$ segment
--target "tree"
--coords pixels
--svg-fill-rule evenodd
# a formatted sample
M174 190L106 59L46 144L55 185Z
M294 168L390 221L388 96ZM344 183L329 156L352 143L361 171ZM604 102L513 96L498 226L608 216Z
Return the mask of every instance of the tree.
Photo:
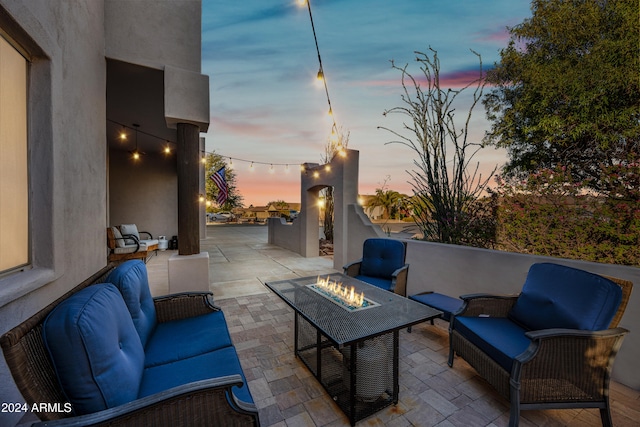
M387 176L384 181L381 188L377 188L373 197L368 200L366 207L370 213L377 207L382 208L382 219L389 219L395 216L402 206L407 197L407 196L396 191L387 189L387 181L389 180L389 176Z
M485 138L486 143L508 148L509 160L504 169L505 174L526 177L528 173L545 169L571 165L573 178L581 182L587 180L591 188L607 193L612 191L609 169L636 163L640 158L640 91L638 41L640 30L637 0L533 0L532 16L509 30L511 37L509 45L500 52L501 61L487 74L487 82L496 87L483 99L488 119L493 123Z
M227 200L223 205L218 207L221 210L229 211L234 208L243 207L243 198L237 188L236 179L236 175L232 168L226 163L225 158L213 152L206 155L205 174L205 183L206 199L209 201L215 201L219 190L217 186L210 177L221 168L225 166L225 177L228 189L228 196ZM208 206L207 210L211 211L211 206Z
M570 167L539 170L523 179L497 177L498 186L495 190L500 200L498 211L499 222L498 233L498 248L510 251L614 264L640 265L640 205L636 202L631 202L609 197L602 197L589 190L586 183L576 180ZM640 194L640 163L620 176L618 171L613 172L612 180L626 180L625 186L634 186L636 192Z
M481 147L481 143L471 141L469 137L469 127L472 111L482 97L484 85L482 81L482 63L480 55L473 52L480 59L478 79L460 90L444 89L440 87L440 63L436 50L430 49L432 56L416 51L416 59L423 75L420 80L425 83L425 87L407 71L408 65L399 68L392 62L392 68L401 71L403 92L401 99L405 105L385 111L384 115L396 113L409 117L403 125L409 136L388 128L381 127L401 139L390 142L401 144L411 149L419 158L413 162L416 169L410 173L414 195L411 199L414 218L425 240L456 244L463 244L484 247L494 244L495 224L491 209L486 209L487 203L480 198L494 172L484 179L478 171L479 163L469 172L473 157ZM461 92L475 84L472 102L465 119L460 127L454 116L454 102Z
M322 161L326 163L330 162L334 157L345 150L348 146L350 134L349 132L344 132L341 127L339 131L334 128L325 148L325 152ZM333 243L334 219L334 206L333 187L327 187L322 190L321 195L325 202L324 207L323 230L326 240Z

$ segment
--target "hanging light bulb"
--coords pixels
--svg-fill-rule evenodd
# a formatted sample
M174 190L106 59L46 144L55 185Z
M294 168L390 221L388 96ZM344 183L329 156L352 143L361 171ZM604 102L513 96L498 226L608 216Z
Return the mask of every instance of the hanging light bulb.
M253 172L254 170L254 162L252 161L250 165L250 171Z
M126 141L127 137L124 126L123 129L120 131L119 136L118 136L121 141Z
M169 145L166 145L164 149L164 153L166 154L170 154L171 153L171 149Z
M330 106L328 111L328 115L330 116L334 116L333 115L332 107Z
M274 168L272 163L270 166L270 170L269 172L273 174L274 172Z
M324 80L324 76L322 68L320 68L317 74L317 80L321 82L325 81Z

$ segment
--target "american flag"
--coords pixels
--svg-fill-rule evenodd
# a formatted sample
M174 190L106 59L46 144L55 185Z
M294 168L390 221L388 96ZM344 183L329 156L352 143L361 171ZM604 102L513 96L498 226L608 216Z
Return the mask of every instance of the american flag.
M221 168L210 177L214 182L217 186L219 190L217 197L217 202L220 206L224 204L228 197L228 188L225 177L225 168L224 166Z

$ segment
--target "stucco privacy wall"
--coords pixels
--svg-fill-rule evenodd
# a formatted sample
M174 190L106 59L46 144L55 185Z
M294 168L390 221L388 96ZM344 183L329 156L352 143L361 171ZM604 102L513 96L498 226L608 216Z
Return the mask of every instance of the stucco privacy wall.
M27 2L0 0L0 25L11 37L33 46L29 79L29 124L31 248L33 269L0 279L1 306L0 311L0 334L5 332L105 265L104 235L106 217L105 66L105 43L102 30L104 23L103 5L101 1L81 2L80 7L75 2L51 1ZM23 402L2 356L0 360L0 402ZM13 426L24 414L0 413L0 426Z
M625 338L614 365L613 380L640 391L640 371L637 366L637 362L640 358L640 268L570 260L505 252L411 240L406 240L407 246L406 260L409 265L407 288L408 295L430 290L453 296L475 293L511 294L520 292L530 265L539 262L553 262L603 275L611 276L632 281L635 287L620 325L631 331Z

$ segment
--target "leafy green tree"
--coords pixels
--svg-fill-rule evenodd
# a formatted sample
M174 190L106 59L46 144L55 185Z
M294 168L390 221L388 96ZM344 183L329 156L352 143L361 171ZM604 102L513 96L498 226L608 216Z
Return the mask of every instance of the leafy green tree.
M497 177L498 186L495 190L500 201L498 211L499 224L498 231L498 248L510 251L606 263L640 266L640 205L631 198L627 200L611 197L599 196L588 188L588 184L575 178L571 167L560 166L553 169L544 169L534 173L523 179ZM622 187L635 188L635 193L640 193L640 163L622 170L618 169L610 171L610 180L619 182Z
M215 201L219 190L217 186L210 177L221 168L225 166L225 177L228 189L228 196L227 200L222 206L218 206L218 210L230 211L234 208L243 207L243 198L237 188L236 175L234 171L226 162L225 158L213 152L206 155L205 172L205 183L206 197L208 201L213 201L213 203L207 207L207 211L213 211L213 206L218 204Z
M564 165L572 165L572 178L600 191L609 192L615 189L615 182L610 181L609 169L632 164L640 159L640 57L638 47L640 28L637 0L533 0L532 16L509 30L511 37L509 45L500 52L501 60L487 75L487 82L495 87L483 100L488 119L493 123L484 142L508 149L509 160L504 169L505 174L526 177L528 173Z
M377 188L375 191L375 195L367 201L366 209L371 212L379 206L382 210L382 219L389 219L395 217L399 211L404 206L404 202L407 198L407 196L394 190L386 189L387 177L381 188Z
M399 68L392 62L392 67L401 72L403 93L401 98L404 104L386 111L384 115L396 113L406 116L402 131L382 127L400 139L390 143L398 143L411 149L418 156L414 161L415 170L409 173L412 178L414 219L421 230L425 240L447 243L488 247L494 243L495 222L490 205L481 198L493 173L484 179L478 171L480 164L470 165L474 155L482 148L480 141L474 142L470 137L469 129L472 111L482 97L484 85L482 81L482 60L476 52L479 60L478 79L461 89L457 90L440 87L440 62L436 51L431 49L431 56L420 52L414 52L422 74L418 79L407 71L408 65ZM470 86L475 86L470 107L462 122L456 120L454 104L458 96Z

